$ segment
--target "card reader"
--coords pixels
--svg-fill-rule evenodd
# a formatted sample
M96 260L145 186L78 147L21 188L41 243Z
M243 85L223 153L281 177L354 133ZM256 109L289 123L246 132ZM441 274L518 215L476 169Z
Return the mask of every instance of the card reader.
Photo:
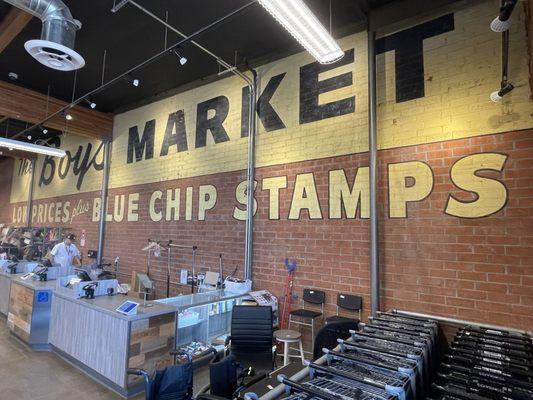
M129 316L136 315L138 309L139 303L138 303L131 301L127 301L123 303L115 310L119 313Z

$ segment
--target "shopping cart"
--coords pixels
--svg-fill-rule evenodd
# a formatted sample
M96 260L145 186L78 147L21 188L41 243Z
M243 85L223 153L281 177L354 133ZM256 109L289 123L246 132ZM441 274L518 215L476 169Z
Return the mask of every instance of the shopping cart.
M287 394L294 393L301 393L311 397L327 400L395 400L399 398L395 395L391 395L381 389L352 380L338 377L328 374L320 375L303 383L298 383L289 379L283 375L278 376L278 380L285 385Z
M376 367L393 371L409 377L410 390L415 398L422 385L420 374L418 373L419 367L418 363L414 360L403 357L385 353L381 351L358 347L352 343L347 341L339 340L340 351L326 351L327 361L330 362L334 357L336 358L360 362Z
M375 387L384 390L387 394L395 395L401 400L410 400L413 398L410 389L410 382L408 376L397 372L359 362L337 357L330 357L327 365L320 365L313 363L309 364L311 378L315 376L317 372L327 374L341 378L349 379Z

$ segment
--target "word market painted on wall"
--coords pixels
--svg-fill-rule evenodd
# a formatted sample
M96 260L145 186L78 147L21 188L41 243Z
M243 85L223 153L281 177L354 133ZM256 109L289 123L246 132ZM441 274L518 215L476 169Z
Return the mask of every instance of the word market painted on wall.
M394 50L396 55L395 71L396 91L396 102L403 102L425 97L423 40L454 30L454 14L449 14L380 39L376 43L378 54ZM299 124L302 125L348 114L354 113L356 109L356 100L354 96L322 104L319 97L340 89L353 85L353 72L347 72L321 80L319 76L340 67L354 63L354 48L346 51L344 57L336 63L324 65L315 62L300 67L299 78ZM178 110L168 115L162 143L157 156L162 157L168 155L171 148L176 152L185 152L193 148L201 148L206 146L209 131L215 144L230 141L230 136L223 125L230 112L230 100L225 96L221 95L199 103L196 108L196 122L194 144L189 143L186 127L184 110ZM266 132L271 132L287 128L286 124L271 103L273 98L286 76L285 72L269 78L257 101L257 114ZM154 158L156 119L146 120L141 136L138 124L130 127L128 133L127 160L128 164ZM248 88L242 88L241 126L240 137L248 137L249 116L248 112L250 101Z
M260 191L267 193L268 203L259 205L268 212L268 220L341 219L369 218L369 167L363 166L354 170L354 179L349 181L345 169L333 169L328 171L328 193L319 193L314 173L303 173L295 175L294 186L288 187L289 176L264 177L256 186L255 195ZM456 161L450 168L450 180L456 189L448 195L446 204L442 212L451 216L463 218L482 218L500 211L507 202L507 189L500 180L479 175L490 170L501 174L508 156L500 153L481 153L467 156ZM139 192L113 196L108 203L106 220L110 222L141 222L140 211L144 209L152 222L205 220L210 212L216 213L218 191L215 185L205 184L197 187L176 188L152 191L142 204ZM432 167L420 160L388 164L388 218L408 218L408 204L426 200L435 188ZM70 211L70 201L33 205L32 214L33 223L67 223L79 215L91 212L92 221L99 222L101 214L101 198L93 198L92 211L88 202L79 201L74 209ZM236 184L233 212L233 218L241 221L246 219L246 181ZM25 205L13 209L13 223L22 223L25 215ZM289 209L282 216L280 197L288 195L291 199ZM465 201L454 196L457 190L473 194L473 200ZM322 210L321 198L327 202L327 216ZM258 208L258 200L254 199L254 215ZM197 210L197 214L193 215L193 210Z

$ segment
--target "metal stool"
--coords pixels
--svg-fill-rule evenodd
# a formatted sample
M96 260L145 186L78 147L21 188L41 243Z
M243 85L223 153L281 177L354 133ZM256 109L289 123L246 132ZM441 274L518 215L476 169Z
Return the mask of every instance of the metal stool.
M289 357L300 357L303 364L305 361L304 352L301 337L301 333L293 330L279 330L274 332L274 337L278 342L282 342L284 347L284 366L289 365ZM298 343L299 347L299 355L290 355L290 345L293 343Z

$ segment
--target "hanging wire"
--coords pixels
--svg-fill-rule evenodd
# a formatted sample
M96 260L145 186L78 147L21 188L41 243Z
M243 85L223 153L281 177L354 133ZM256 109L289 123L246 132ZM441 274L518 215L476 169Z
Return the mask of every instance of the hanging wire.
M168 31L168 28L165 24L165 29L164 44L164 48L166 51L167 47ZM168 25L168 9L165 14L165 21Z
M72 98L71 102L74 102L75 96L76 87L77 83L77 76L78 70L75 70L74 75L73 87L72 92Z
M47 92L46 106L45 113L45 118L49 117L48 116L49 108L50 90L50 83L48 83Z
M107 49L105 49L103 53L102 67L101 78L101 85L105 84L104 83L105 76L105 72L107 56Z
M332 30L332 0L330 0L329 3L329 32L331 36Z

